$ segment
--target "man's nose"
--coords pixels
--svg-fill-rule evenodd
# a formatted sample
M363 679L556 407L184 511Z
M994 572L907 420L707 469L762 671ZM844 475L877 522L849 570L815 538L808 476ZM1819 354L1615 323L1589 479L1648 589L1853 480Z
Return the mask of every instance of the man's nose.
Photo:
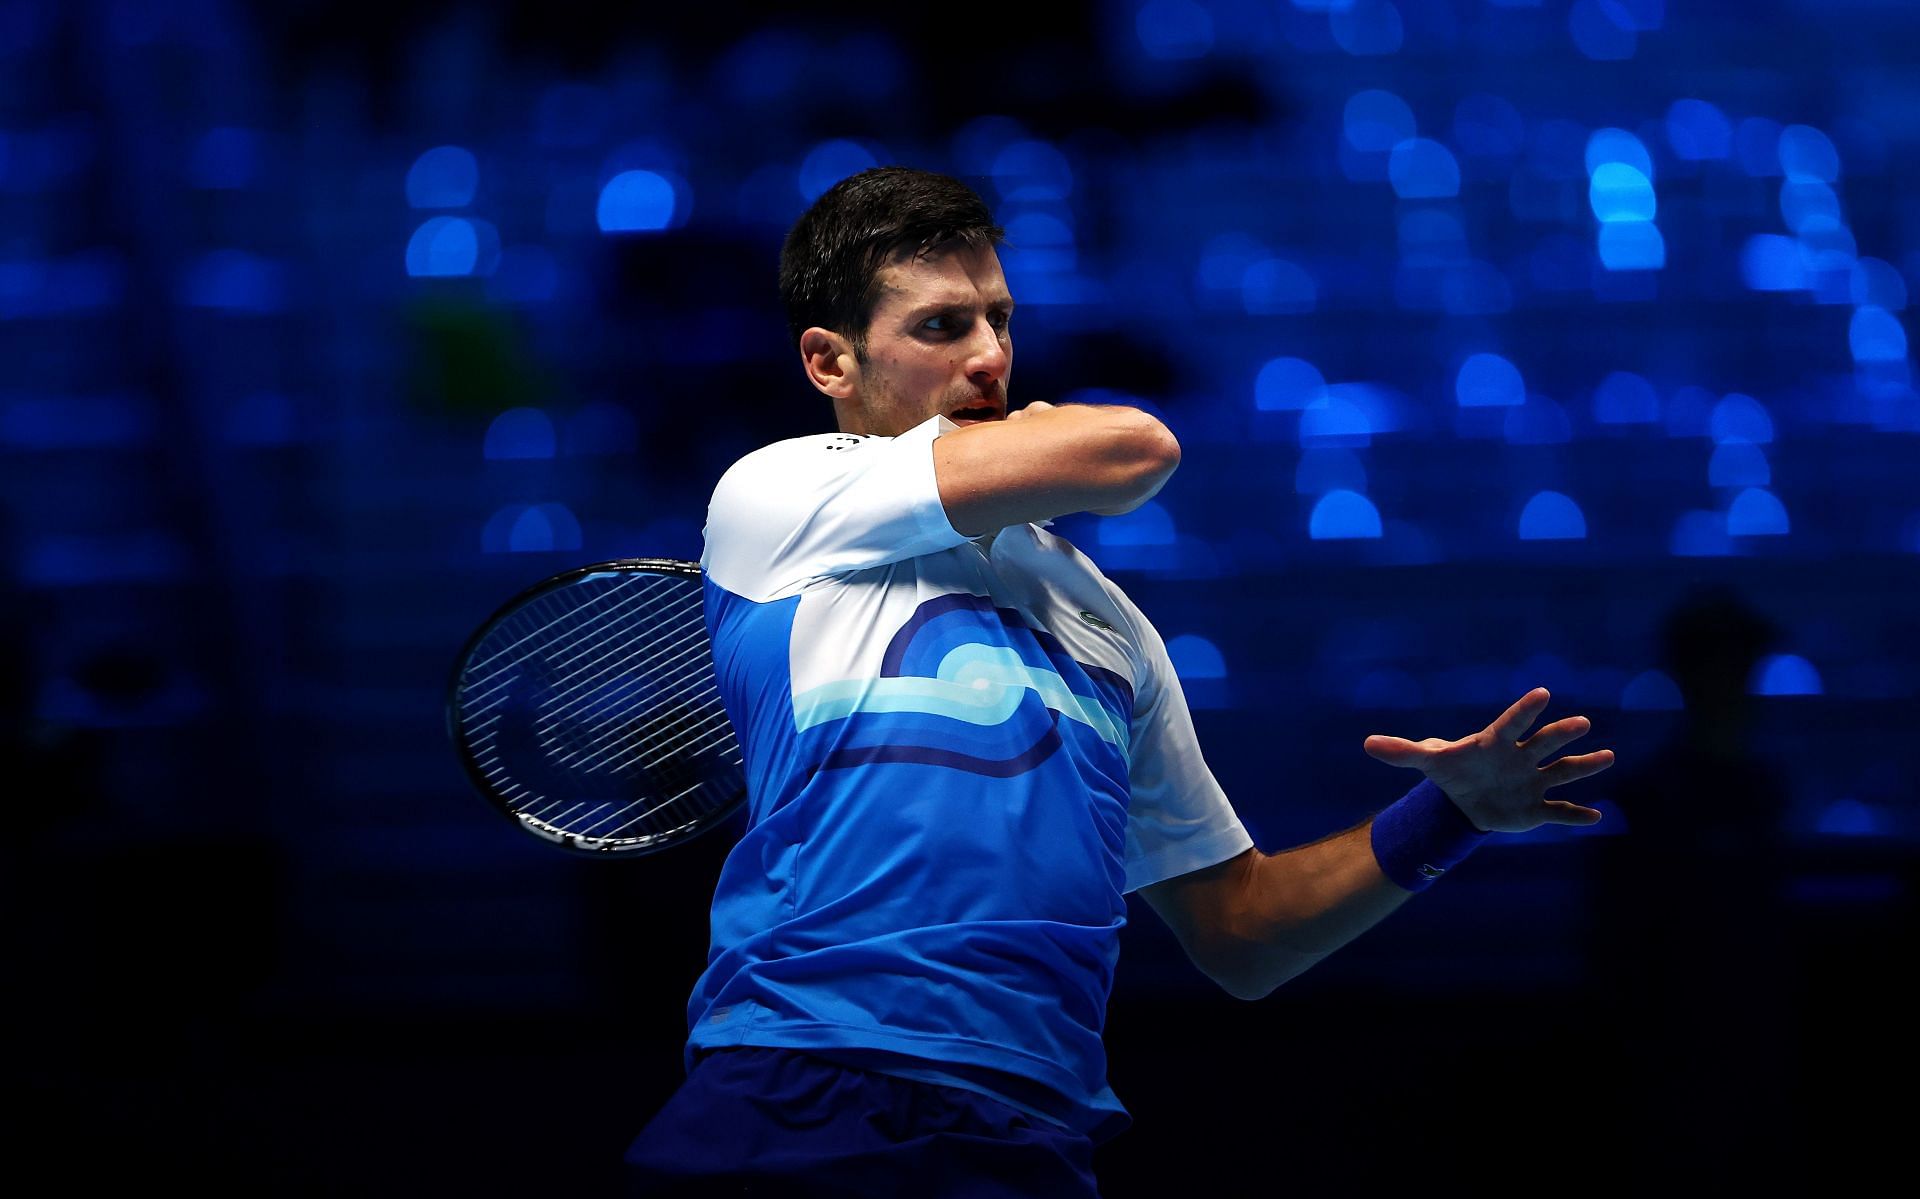
M969 338L967 372L970 379L996 381L1006 374L1010 357L1008 344L1000 332L987 319L976 322Z

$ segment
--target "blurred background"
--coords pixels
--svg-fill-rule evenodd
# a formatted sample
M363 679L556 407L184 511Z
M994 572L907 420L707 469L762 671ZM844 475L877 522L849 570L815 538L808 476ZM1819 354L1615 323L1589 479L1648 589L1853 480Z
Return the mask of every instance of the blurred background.
M575 860L519 834L471 793L445 737L442 696L463 637L511 593L561 568L623 555L699 556L706 495L729 462L764 443L833 427L788 345L773 275L785 228L837 178L896 161L961 175L996 209L1018 313L1012 399L1143 404L1180 435L1185 467L1154 502L1125 518L1058 522L1155 619L1185 680L1207 758L1262 847L1276 851L1356 824L1414 782L1360 752L1366 734L1464 737L1539 684L1619 765L1565 793L1606 811L1600 826L1503 838L1317 970L1253 1005L1213 990L1137 903L1109 1019L1111 1080L1138 1122L1095 1158L1110 1197L1253 1180L1319 1191L1455 1181L1512 1189L1868 1171L1902 1153L1915 1044L1900 969L1913 950L1920 815L1912 745L1920 692L1920 421L1910 346L1920 285L1920 11L1896 0L1095 0L1008 9L645 7L0 0L0 707L14 1068L28 1145L85 1179L316 1192L611 1192L621 1149L673 1087L725 832L637 866Z

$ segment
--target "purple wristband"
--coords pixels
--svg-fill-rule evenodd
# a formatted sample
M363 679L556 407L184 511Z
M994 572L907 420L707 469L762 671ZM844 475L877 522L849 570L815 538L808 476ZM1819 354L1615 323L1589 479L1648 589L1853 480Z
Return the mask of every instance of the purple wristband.
M1425 889L1443 873L1466 858L1486 837L1431 780L1424 780L1403 797L1377 815L1371 823L1371 847L1384 874L1403 889L1417 892Z

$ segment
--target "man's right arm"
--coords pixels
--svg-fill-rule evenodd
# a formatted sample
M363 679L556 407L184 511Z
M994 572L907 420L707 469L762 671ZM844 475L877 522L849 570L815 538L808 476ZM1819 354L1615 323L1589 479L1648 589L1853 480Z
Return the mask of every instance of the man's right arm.
M970 537L1018 524L1040 521L1079 511L1114 516L1134 509L1156 494L1180 463L1180 446L1170 431L1154 417L1134 407L1034 404L1002 420L971 425L940 436L933 444L935 473L942 503L955 530Z

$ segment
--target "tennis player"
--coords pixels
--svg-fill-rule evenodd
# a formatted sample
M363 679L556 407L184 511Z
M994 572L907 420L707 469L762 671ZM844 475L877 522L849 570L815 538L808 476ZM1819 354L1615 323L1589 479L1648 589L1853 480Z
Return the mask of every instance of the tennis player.
M891 166L860 173L829 189L795 224L784 245L779 278L803 370L832 405L839 432L777 442L742 457L716 485L705 530L705 609L722 696L745 748L751 824L724 864L712 905L710 961L689 1002L688 1078L628 1150L642 1194L1095 1196L1091 1149L1130 1123L1108 1082L1101 1035L1129 891L1139 890L1206 975L1236 997L1257 1000L1381 920L1494 833L1598 821L1600 812L1543 794L1611 765L1610 750L1542 762L1590 727L1576 715L1524 735L1549 702L1544 688L1527 693L1484 730L1458 741L1368 737L1365 752L1426 779L1360 827L1278 855L1259 851L1207 767L1161 635L1118 586L1047 524L1065 513L1125 514L1159 492L1181 460L1173 432L1130 406L1008 404L1014 304L994 249L1003 234L971 189L945 176Z

